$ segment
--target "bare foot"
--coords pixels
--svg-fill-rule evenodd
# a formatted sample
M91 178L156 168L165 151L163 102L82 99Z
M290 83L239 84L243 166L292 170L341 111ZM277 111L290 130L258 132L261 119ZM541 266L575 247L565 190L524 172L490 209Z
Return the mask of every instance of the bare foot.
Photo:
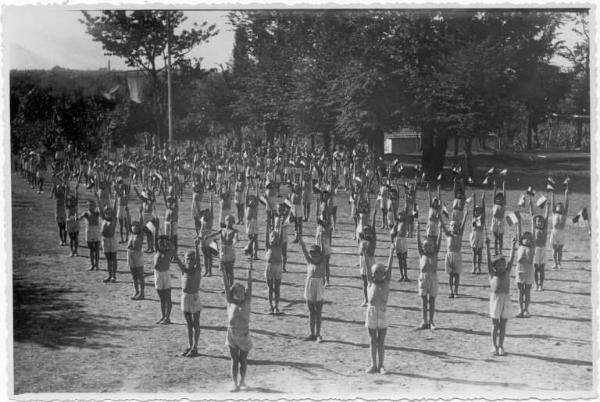
M378 372L377 368L373 365L369 367L366 371L366 373L371 374Z

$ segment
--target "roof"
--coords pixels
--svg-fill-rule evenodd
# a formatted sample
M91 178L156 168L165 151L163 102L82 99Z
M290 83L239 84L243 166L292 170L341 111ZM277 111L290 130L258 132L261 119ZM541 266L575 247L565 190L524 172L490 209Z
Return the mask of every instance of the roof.
M384 138L386 139L407 138L416 138L420 137L421 133L420 130L415 129L407 127L405 127L398 130L390 132L384 134Z

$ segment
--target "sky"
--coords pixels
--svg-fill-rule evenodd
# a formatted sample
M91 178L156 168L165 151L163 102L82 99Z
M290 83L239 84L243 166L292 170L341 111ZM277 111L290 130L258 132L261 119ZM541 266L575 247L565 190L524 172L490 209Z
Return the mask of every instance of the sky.
M2 19L5 55L5 61L11 69L49 69L57 65L65 68L93 70L107 66L109 58L112 69L128 69L121 58L105 56L100 43L92 41L91 36L85 32L85 25L77 20L83 17L80 11L48 6L6 6L2 11ZM190 25L194 22L216 24L220 34L211 38L209 42L200 45L193 49L189 56L203 58L202 65L206 68L217 67L230 61L234 38L232 28L228 23L226 11L186 11L185 15L189 18L184 24Z
M54 6L5 6L2 10L2 18L4 58L10 69L49 69L57 65L65 68L93 70L107 66L109 58L112 69L128 69L121 58L105 56L100 43L92 41L91 37L85 33L85 26L77 20L82 17L80 10ZM194 57L203 57L202 66L206 68L217 67L230 61L234 38L234 33L227 19L227 11L202 11L185 11L188 20L186 24L206 21L210 24L216 24L220 34L211 38L209 42L198 46L189 54ZM571 31L571 26L564 26L558 36L570 46L578 39ZM552 62L566 67L565 59L557 58Z

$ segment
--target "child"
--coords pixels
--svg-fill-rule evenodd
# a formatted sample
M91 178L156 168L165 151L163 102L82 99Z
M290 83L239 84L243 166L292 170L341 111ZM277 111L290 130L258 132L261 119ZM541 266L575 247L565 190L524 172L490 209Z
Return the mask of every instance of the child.
M153 236L152 232L146 227L147 223L155 220L154 214L154 206L155 202L154 195L151 191L144 191L140 194L135 186L134 190L141 202L140 209L140 215L143 229L146 233L147 241L147 245L148 249L145 252L150 253L154 252L153 246L156 240Z
M505 187L505 182L503 179L502 186L502 191L499 192L496 181L494 181L494 204L492 210L492 215L491 230L494 236L494 244L495 254L502 254L503 244L504 222L506 196Z
M477 205L474 192L472 196L473 202L473 209L472 230L470 236L470 243L473 253L473 274L477 274L481 273L481 268L482 254L484 242L485 214L485 194L482 194L481 205Z
M305 298L309 312L309 321L310 335L304 339L310 341L322 342L322 338L320 333L324 290L325 262L320 248L317 244L312 246L308 252L302 237L300 237L299 242L307 264L307 276L305 284L304 298Z
M234 198L234 202L236 206L237 212L237 224L240 225L243 223L244 213L244 195L245 189L244 191L245 184L243 178L243 174L238 172L237 179L235 185Z
M220 208L219 224L223 225L227 216L229 216L231 208L231 196L229 187L228 182L223 182L219 188Z
M131 236L129 237L127 247L127 257L128 263L132 277L135 292L131 299L132 300L143 300L145 296L144 293L145 288L144 273L144 262L142 249L143 243L143 236L140 221L133 221L130 227Z
M408 213L407 215L408 237L414 237L414 221L417 209L417 187L416 178L410 183L404 183L405 191L405 209Z
M202 252L204 260L205 272L203 276L212 276L212 258L214 253L216 256L216 252L210 247L211 241L209 237L212 231L213 221L213 214L212 193L209 197L210 207L200 212L200 234L199 236L202 240Z
M117 202L118 206L117 213L117 217L119 224L120 241L119 242L120 244L128 242L129 230L128 230L130 219L128 205L128 201L129 187L121 182L117 186ZM125 232L126 239L123 241L123 233Z
M461 222L463 220L464 212L464 208L466 201L465 193L464 188L464 183L462 179L458 180L455 176L454 181L454 197L452 209L451 221Z
M108 277L102 282L107 283L109 282L116 283L117 261L117 255L118 245L115 237L116 227L116 201L116 197L112 208L108 205L104 210L100 209L100 216L103 220L101 227L102 241L102 246L107 262ZM96 195L96 199L99 205L101 202L97 194Z
M407 211L398 211L397 220L390 233L391 239L394 244L399 264L399 268L401 276L399 280L400 282L404 281L408 282L410 281L407 275L407 256L408 248L406 239L408 232L407 215Z
M246 209L246 232L249 242L245 249L245 254L250 255L254 259L258 259L257 255L258 249L258 223L257 219L258 215L258 185L256 191L257 195L248 195L249 189L246 189L245 197Z
M61 246L65 246L67 233L66 228L66 213L65 200L67 192L67 188L62 181L53 185L50 197L56 199L55 208L55 217L59 230L60 243L58 244Z
M199 183L194 183L193 190L192 198L191 215L194 222L195 229L196 235L200 234L202 224L201 221L202 213L201 200L202 198L201 187ZM212 205L212 198L211 200L211 207Z
M534 260L533 240L531 231L522 233L521 226L521 219L518 215L517 228L518 230L519 246L517 250L517 260L518 264L516 274L517 284L519 292L519 305L520 311L517 317L529 317L530 293L534 278L533 258Z
M442 229L446 236L447 244L447 251L445 259L445 270L449 277L449 283L450 291L449 298L454 298L458 296L458 289L460 281L460 274L462 271L462 262L461 253L462 241L466 219L469 214L465 214L463 218L462 222L451 221L449 225L449 231L445 226L442 219L441 222Z
M273 230L270 232L266 247L266 260L265 277L268 287L268 298L271 315L279 315L280 313L278 306L280 297L280 289L282 277L282 254L281 241L279 232Z
M100 214L94 200L88 200L88 211L84 212L77 220L86 219L86 240L90 254L90 260L91 264L90 271L99 270L99 260L100 238L100 227L99 220Z
M232 227L234 226L235 219L232 215L228 215L225 219L225 227L214 233L206 237L207 240L212 239L218 236L221 242L220 253L220 262L221 270L226 274L228 286L232 286L234 281L234 277L235 251L234 246L238 239L238 231Z
M389 186L385 184L381 184L379 194L377 200L382 213L382 222L381 229L384 229L388 227L387 214L388 210L389 192Z
M544 215L533 215L533 204L530 198L530 211L532 218L532 230L534 249L534 257L533 261L534 267L534 278L536 286L536 291L543 291L543 287L545 276L546 244L547 243L549 207L547 201L545 204L545 211Z
M71 257L78 256L78 237L79 233L78 210L78 192L77 194L78 185L76 185L75 194L67 196L66 201L67 205L67 211L66 228L69 236L70 242Z
M385 339L387 331L386 308L389 294L394 250L393 244L391 244L387 268L380 264L374 264L367 269L368 291L368 304L365 325L368 329L370 340L371 366L367 369L366 373L377 373L386 374L384 363ZM377 355L380 359L377 365Z
M374 257L376 246L376 232L374 228L375 223L376 209L373 214L373 218L371 226L365 226L359 235L359 264L361 276L363 280L363 290L364 300L361 307L367 306L368 302L367 292L368 286L368 280L367 271L374 263Z
M392 187L389 191L389 198L387 204L387 223L389 228L392 229L395 225L395 220L398 215L399 199L398 194L398 190Z
M554 269L559 269L561 268L563 249L565 241L565 234L564 232L569 205L568 194L569 190L567 181L565 191L565 200L564 205L561 201L555 204L554 192L552 192L551 200L553 213L552 214L552 229L550 237L550 242L553 248L553 253Z
M242 284L237 283L233 285L228 282L227 275L224 271L224 267L220 268L223 272L223 282L225 289L227 304L228 325L226 343L229 348L232 361L231 370L231 374L234 385L231 391L235 392L246 388L245 380L247 365L247 356L252 347L252 343L249 328L252 294L252 266L250 262L248 269L248 278L246 290ZM238 386L238 368L241 379Z
M510 257L508 263L502 255L497 255L492 259L490 247L490 240L486 238L488 268L491 291L489 307L493 325L492 332L492 339L494 350L494 355L505 356L503 344L506 331L506 327L511 308L510 287L510 274L513 264L516 243L517 239L513 239Z
M437 262L441 241L441 233L438 233L436 242L433 237L429 237L421 244L420 231L420 224L417 220L417 243L419 255L419 262L420 272L418 282L418 292L422 299L422 306L423 324L418 328L423 329L429 328L433 330L436 328L433 321L435 310L435 301L438 291Z
M325 271L326 287L330 287L330 268L329 264L331 255L331 251L332 229L330 215L325 211L323 211L322 215L317 221L315 244L319 246L321 251L323 255L323 261L325 265Z
M438 184L437 191L437 197L432 197L429 184L427 184L427 188L429 203L428 220L426 230L427 237L435 237L440 231L440 224L442 207L441 198L440 187Z
M303 212L301 191L302 191L300 184L294 184L292 187L292 192L289 197L291 202L293 206L293 213L294 217L295 225L296 236L293 242L297 244L299 236L303 233L302 232Z
M170 263L174 253L174 248L173 248L169 237L165 235L158 236L155 236L156 240L155 248L157 249L154 258L154 274L155 286L160 300L161 308L161 317L155 324L171 324L170 317L172 306L171 296Z
M303 175L302 186L302 200L303 206L304 222L308 221L308 218L310 215L312 196L312 181L308 173Z
M195 251L188 251L185 255L185 263L182 262L177 255L173 256L175 261L178 265L182 272L182 288L181 307L186 321L189 346L183 353L182 356L189 357L194 357L198 356L198 344L200 332L200 315L202 308L202 304L200 298L201 266L200 267L199 247L200 239L196 237L195 244Z
M178 197L174 195L174 191L173 187L170 187L168 193L170 194L167 196L163 193L166 208L165 215L165 234L170 238L174 248L174 252L177 253L178 243Z

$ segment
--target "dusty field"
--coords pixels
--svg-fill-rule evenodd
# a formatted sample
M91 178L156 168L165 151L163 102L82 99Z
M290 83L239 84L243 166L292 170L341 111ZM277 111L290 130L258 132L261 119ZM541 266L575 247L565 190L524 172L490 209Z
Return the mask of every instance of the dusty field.
M254 347L250 354L248 377L249 390L238 397L257 398L260 392L273 399L292 393L351 396L447 396L486 395L494 397L545 395L590 395L593 388L591 243L585 227L569 225L563 270L547 269L546 291L532 292L531 319L509 319L505 357L492 357L488 311L489 292L487 275L472 275L469 268L461 277L462 297L447 299L447 274L440 272L440 296L437 303L437 331L417 330L421 317L416 278L418 271L413 239L409 240L409 283L397 282L399 275L395 269L389 304L390 311L386 353L387 375L368 375L363 372L369 363L368 335L364 325L361 285L346 196L343 192L336 197L341 213L333 242L332 287L326 290L321 344L301 341L308 331L307 313L302 296L306 269L297 245L290 243L288 273L284 275L282 290L282 316L269 316L263 261L255 263L255 292L251 325ZM201 317L200 358L186 358L178 356L187 346L185 321L179 307L180 275L173 264L173 326L154 325L161 312L154 288L150 254L146 254L147 301L131 302L132 282L126 263L125 245L120 245L118 283L104 284L106 265L102 254L99 272L89 272L88 248L80 248L80 257L68 257L68 247L60 247L49 194L36 195L18 175L12 174L14 393L154 393L219 394L229 389L229 354L224 342L226 331L225 303L219 275L203 279L201 286L204 307ZM572 195L570 215L589 203L589 163L581 172L570 172L582 185ZM193 224L187 219L191 197L188 188L180 217L180 242L185 250L192 245ZM244 279L246 262L240 249L245 246L245 234L238 246L237 275ZM376 261L385 262L388 244L381 229ZM516 206L520 191L510 189L508 206ZM311 240L314 235L314 216L304 230ZM463 261L470 261L470 251L465 240ZM426 194L420 192L420 211L424 211ZM514 283L512 293L515 310L517 293ZM544 166L536 166L536 173L546 174ZM442 193L445 201L451 198L449 189ZM158 204L159 215L164 213L164 205Z

